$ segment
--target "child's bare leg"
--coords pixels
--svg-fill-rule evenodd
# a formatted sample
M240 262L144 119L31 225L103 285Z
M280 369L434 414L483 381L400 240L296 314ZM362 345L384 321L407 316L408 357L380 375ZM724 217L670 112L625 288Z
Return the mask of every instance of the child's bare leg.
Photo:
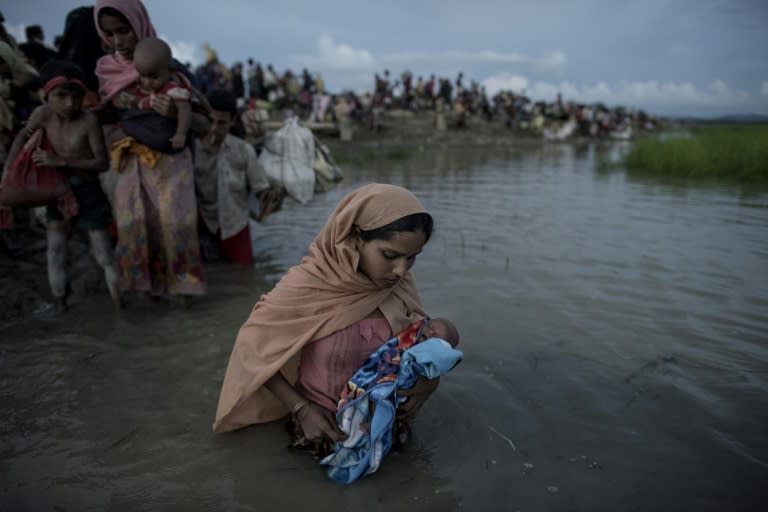
M66 268L68 227L65 221L49 221L47 228L47 257L49 282L56 305L56 309L60 312L66 310L67 280Z
M121 301L119 287L119 278L112 248L111 242L107 233L105 230L90 230L89 235L93 254L96 260L103 269L107 286L111 297L116 307L120 308L122 304Z

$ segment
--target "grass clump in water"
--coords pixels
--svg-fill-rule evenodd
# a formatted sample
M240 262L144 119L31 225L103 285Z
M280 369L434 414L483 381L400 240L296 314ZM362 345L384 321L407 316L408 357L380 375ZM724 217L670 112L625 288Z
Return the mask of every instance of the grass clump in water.
M698 126L692 129L690 137L674 137L663 140L658 137L641 138L634 142L632 149L624 157L622 162L628 171L674 178L708 178L752 182L768 182L768 124L719 124Z

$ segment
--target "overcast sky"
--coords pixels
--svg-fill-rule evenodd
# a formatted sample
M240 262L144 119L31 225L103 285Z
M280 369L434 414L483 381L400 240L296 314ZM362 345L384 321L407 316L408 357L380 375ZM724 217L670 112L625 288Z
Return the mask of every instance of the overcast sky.
M171 43L178 59L198 64L203 60L202 42L209 42L227 64L252 57L263 64L272 63L278 71L288 68L298 72L304 67L322 74L331 90L372 88L374 72L387 68L396 75L406 68L426 78L430 73L453 78L462 70L467 80L476 79L492 91L502 88L525 92L534 99L552 100L559 90L565 99L635 106L658 114L707 116L737 113L768 113L768 0L517 0L426 0L348 1L286 0L271 2L248 0L144 0L159 34ZM49 45L62 30L67 11L85 3L77 0L14 0L2 5L6 28L23 41L23 26L34 23L43 25Z

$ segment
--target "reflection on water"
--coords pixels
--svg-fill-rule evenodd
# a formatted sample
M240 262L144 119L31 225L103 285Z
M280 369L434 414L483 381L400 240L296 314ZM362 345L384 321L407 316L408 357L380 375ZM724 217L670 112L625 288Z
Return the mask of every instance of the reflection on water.
M188 311L137 301L119 317L98 297L61 319L38 318L5 328L0 360L2 493L0 500L10 510L85 510L124 509L253 510L279 506L292 510L365 509L430 510L750 510L758 503L768 474L768 345L768 192L705 187L681 187L650 181L629 181L623 173L595 174L595 159L621 146L555 145L530 147L424 150L408 161L375 161L345 170L347 178L338 188L303 207L291 205L254 229L258 271L219 266L210 270L211 294ZM367 181L391 182L412 188L436 218L438 230L414 268L426 307L434 314L454 319L460 328L466 360L445 379L414 427L415 439L405 452L388 457L378 474L345 488L329 482L310 457L288 450L281 425L273 424L227 435L209 433L219 388L234 336L255 301L291 265L298 261L340 196Z

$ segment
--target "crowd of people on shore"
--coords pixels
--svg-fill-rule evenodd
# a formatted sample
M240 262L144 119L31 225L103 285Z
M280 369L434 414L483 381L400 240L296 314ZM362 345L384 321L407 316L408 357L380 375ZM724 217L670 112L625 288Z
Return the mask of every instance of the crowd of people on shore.
M388 112L397 110L418 113L435 113L438 118L447 116L444 128L467 129L470 117L489 123L496 122L508 128L548 138L564 138L571 135L602 137L627 138L632 130L654 129L659 119L645 112L621 106L609 107L601 103L587 104L564 100L560 93L553 101L535 101L523 91L501 90L491 96L477 80L470 80L467 85L463 72L459 72L455 79L431 75L425 80L423 76L415 77L409 69L404 71L394 80L388 69L375 74L371 90L362 93L348 90L332 94L328 92L321 74L312 74L305 67L299 76L289 68L279 74L270 62L265 69L251 57L244 68L240 61L229 67L220 62L216 53L206 44L206 62L194 71L202 88L219 87L228 89L238 98L243 117L251 119L249 131L258 133L264 130L252 120L267 121L271 113L288 110L309 122L342 124L346 119L375 132L382 131Z

